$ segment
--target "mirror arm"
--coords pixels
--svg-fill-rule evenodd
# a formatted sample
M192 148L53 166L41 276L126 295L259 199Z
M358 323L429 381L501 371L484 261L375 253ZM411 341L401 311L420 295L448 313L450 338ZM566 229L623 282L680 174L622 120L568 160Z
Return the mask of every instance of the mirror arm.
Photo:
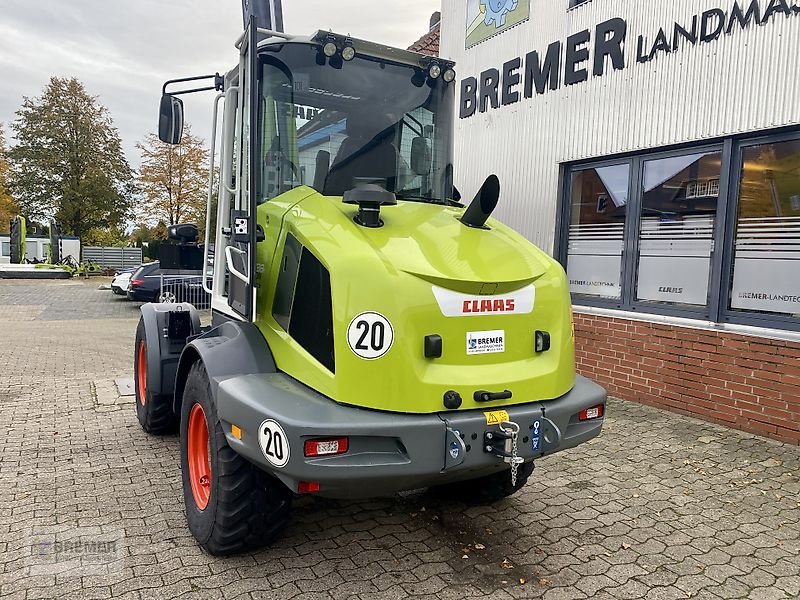
M213 90L222 91L224 86L224 78L218 73L211 75L196 76L169 80L164 83L162 87L162 95L167 95L167 87L172 84L203 80L206 79L213 79L215 84L211 87L207 87L190 90L169 93L172 95L176 95L201 91Z

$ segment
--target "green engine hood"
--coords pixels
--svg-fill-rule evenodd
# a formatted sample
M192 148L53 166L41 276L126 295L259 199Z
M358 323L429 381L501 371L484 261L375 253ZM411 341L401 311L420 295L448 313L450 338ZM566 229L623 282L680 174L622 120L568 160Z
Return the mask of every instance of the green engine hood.
M564 272L558 263L511 229L490 218L487 230L468 228L457 220L463 209L403 201L380 211L384 226L370 230L353 222L358 208L303 188L259 208L259 221L268 233L258 252L260 274L257 323L267 339L280 369L339 403L392 411L417 413L442 412L444 392L457 391L463 399L461 409L495 407L560 397L574 385L574 346L572 338L570 300ZM319 259L330 274L335 372L329 371L294 341L272 317L272 301L288 232ZM375 357L359 352L353 330L363 315L379 315L390 329L391 344ZM512 399L478 404L474 399L475 391L512 391ZM441 357L425 357L425 336L442 337ZM549 333L551 349L538 354L533 350L536 330ZM476 348L470 345L486 341L492 345Z

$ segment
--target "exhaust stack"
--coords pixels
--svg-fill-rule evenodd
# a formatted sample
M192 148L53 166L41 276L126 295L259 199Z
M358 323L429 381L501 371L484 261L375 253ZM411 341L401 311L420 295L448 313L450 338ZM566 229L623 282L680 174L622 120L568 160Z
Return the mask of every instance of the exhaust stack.
M477 228L486 228L485 223L496 207L499 199L500 187L499 178L495 175L490 175L485 181L461 218L461 222L470 227Z

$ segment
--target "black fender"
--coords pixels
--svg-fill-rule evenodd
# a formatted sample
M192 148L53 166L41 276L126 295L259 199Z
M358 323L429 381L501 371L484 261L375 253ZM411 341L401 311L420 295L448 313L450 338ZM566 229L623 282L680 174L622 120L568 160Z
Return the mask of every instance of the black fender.
M144 325L147 347L147 364L148 388L160 395L172 396L175 388L175 378L179 359L186 344L186 339L169 339L166 334L170 312L187 311L190 315L192 326L192 334L198 333L201 329L200 319L195 307L188 303L168 304L147 303L141 306L141 313Z
M173 410L179 415L186 378L192 365L198 360L202 361L210 380L212 395L216 400L219 383L230 377L245 374L264 374L277 372L272 353L263 334L252 322L226 321L191 341L183 350L178 364L175 381Z

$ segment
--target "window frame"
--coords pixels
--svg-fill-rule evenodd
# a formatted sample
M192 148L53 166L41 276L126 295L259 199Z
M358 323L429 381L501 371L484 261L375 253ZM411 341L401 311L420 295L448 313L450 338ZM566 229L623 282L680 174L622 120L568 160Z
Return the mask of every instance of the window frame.
M744 150L751 146L800 140L800 128L792 127L678 144L664 150L647 150L563 163L559 166L558 207L557 215L555 256L566 270L568 266L569 229L572 209L572 175L578 171L629 163L628 211L626 215L622 262L621 298L617 300L584 294L571 293L573 305L627 311L632 313L660 315L706 321L722 324L733 324L794 331L800 331L800 319L791 315L771 314L729 308L733 270L742 158ZM644 162L683 155L693 152L722 152L717 207L715 218L709 278L708 302L707 306L672 305L655 301L635 300L641 237L640 223L642 208Z
M632 181L633 165L631 159L612 158L604 160L575 163L569 166L563 165L560 179L563 192L560 192L563 204L562 209L559 213L561 217L559 225L559 235L557 239L562 240L557 258L566 271L568 263L569 232L572 214L572 176L575 172L606 167L628 165L629 170L628 199L629 205L632 191ZM621 261L620 283L621 291L620 298L613 298L583 294L572 293L573 298L590 299L591 305L606 308L625 309L625 287L627 242L629 214L626 214Z
M751 326L800 331L800 319L791 315L750 311L729 308L730 295L732 290L734 268L736 231L738 223L739 194L741 182L740 172L744 150L749 147L760 145L796 141L800 142L800 129L745 137L737 140L733 152L731 163L731 171L737 174L730 188L728 211L730 215L724 233L724 258L720 281L720 286L725 296L721 296L719 322Z

